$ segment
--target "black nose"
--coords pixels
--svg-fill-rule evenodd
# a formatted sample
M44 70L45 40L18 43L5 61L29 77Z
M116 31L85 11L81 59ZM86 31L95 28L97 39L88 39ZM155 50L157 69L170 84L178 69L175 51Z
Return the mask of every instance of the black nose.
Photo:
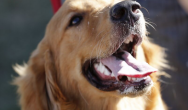
M134 1L128 0L130 1L125 1L118 3L111 8L110 13L111 18L112 22L118 22L125 23L129 23L129 25L134 26L135 22L139 20L140 16L138 9L142 8L140 7L142 6L138 3Z

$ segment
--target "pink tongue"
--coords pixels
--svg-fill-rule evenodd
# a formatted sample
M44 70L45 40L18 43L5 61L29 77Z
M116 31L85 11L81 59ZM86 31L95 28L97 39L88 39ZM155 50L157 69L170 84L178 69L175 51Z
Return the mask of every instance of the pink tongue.
M107 58L101 59L102 64L107 66L112 72L115 76L117 79L120 76L126 76L133 77L137 78L146 76L151 74L152 73L157 71L158 70L152 67L148 64L145 62L140 62L135 59L131 54L125 51L124 50L124 54L122 56L124 60L122 60L114 56L113 56Z

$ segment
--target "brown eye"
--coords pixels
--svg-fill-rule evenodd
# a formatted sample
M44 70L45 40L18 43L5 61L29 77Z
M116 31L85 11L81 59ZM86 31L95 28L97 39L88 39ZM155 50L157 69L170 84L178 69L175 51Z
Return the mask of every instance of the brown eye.
M83 18L82 16L74 16L71 20L69 26L75 26L80 24Z

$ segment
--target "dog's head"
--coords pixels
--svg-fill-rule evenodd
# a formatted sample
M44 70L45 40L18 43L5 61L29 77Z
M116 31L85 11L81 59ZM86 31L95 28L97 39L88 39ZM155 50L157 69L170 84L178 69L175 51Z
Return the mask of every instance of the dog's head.
M73 98L88 97L94 95L95 97L124 96L136 96L147 92L152 85L152 81L149 75L157 70L147 64L148 63L138 61L138 58L145 61L144 53L140 46L146 34L145 21L142 12L140 11L141 5L133 0L67 0L53 18L49 24L46 32L45 41L48 42L55 64L56 73L60 88L65 96Z

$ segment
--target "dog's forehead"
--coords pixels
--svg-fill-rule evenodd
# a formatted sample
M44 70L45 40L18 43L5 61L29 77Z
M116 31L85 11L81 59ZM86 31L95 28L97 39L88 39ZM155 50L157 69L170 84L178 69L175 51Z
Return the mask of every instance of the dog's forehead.
M77 11L82 10L86 11L89 10L87 11L94 10L99 10L109 6L109 7L118 2L123 1L121 0L67 0L64 5L69 9L67 10L73 11Z

